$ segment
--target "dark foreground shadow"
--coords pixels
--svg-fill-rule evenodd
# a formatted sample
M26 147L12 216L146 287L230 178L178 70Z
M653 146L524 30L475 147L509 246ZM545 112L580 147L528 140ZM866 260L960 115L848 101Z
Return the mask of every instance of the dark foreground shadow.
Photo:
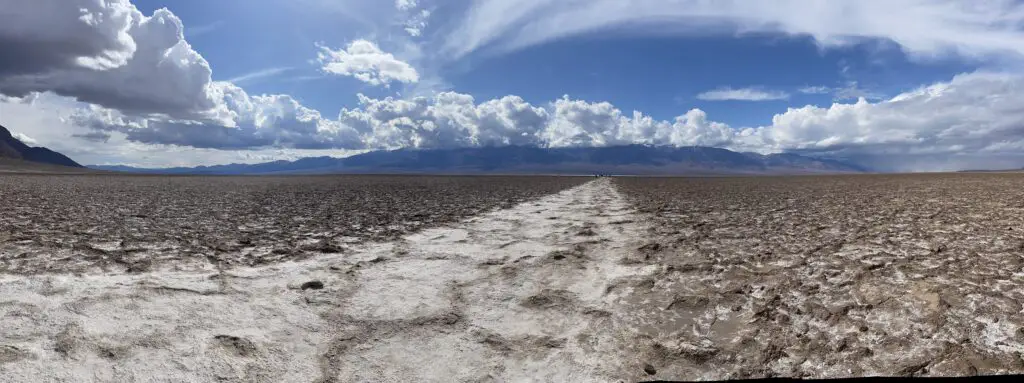
M857 378L835 379L803 379L781 378L755 379L715 381L702 381L702 383L716 382L729 383L783 383L787 382L802 383L814 382L831 383L862 383L901 382L950 383L973 382L1020 382L1024 383L1024 375L1000 375L998 376L983 376L950 378L934 377L923 378L897 377L879 377ZM675 382L688 382L686 381L669 381L654 380L643 383Z

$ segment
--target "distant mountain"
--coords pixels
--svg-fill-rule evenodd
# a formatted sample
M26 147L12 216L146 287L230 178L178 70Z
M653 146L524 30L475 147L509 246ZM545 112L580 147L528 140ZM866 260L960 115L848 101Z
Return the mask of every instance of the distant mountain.
M31 147L17 139L4 127L0 125L0 159L18 160L44 164L56 165L81 168L84 167L64 155L46 148L40 147Z
M236 164L187 168L146 169L121 166L91 166L95 169L126 172L160 174L259 175L281 174L360 174L377 173L396 174L413 173L468 174L498 173L509 174L591 174L595 173L633 175L703 175L726 174L800 174L865 172L865 169L854 164L793 154L771 154L741 153L713 147L665 147L637 145L596 148L542 148L517 146L426 150L406 149L370 152L346 158L318 157L305 158L294 161L279 161L257 164Z

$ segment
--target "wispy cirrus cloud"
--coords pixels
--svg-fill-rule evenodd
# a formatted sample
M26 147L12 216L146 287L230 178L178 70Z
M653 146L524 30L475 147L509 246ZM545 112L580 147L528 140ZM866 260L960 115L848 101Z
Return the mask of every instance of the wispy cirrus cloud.
M885 98L885 95L862 87L855 81L848 81L845 85L833 89L834 100L856 100L862 98L870 100L880 100Z
M183 33L186 38L195 38L215 31L225 25L225 21L219 20L208 24L200 25L193 27L186 27Z
M835 87L821 86L807 86L797 89L797 92L810 95L821 95L832 94L834 101L856 100L862 98L869 100L881 100L887 97L884 94L864 88L856 81L850 81L840 86Z
M273 67L259 70L244 74L227 80L228 81L237 84L251 83L260 80L276 76L294 69L291 67Z
M798 89L797 92L804 94L827 94L832 92L832 88L825 86L806 86Z
M868 38L891 41L915 57L931 57L952 54L975 57L1010 54L1021 59L1024 55L1024 4L1014 0L965 1L955 0L902 0L880 1L846 0L815 1L797 0L763 0L755 1L733 0L635 0L627 3L620 0L476 0L457 27L446 37L445 52L455 59L487 47L500 51L514 50L576 35L623 27L640 34L702 35L765 32L810 36L822 46L842 46Z
M788 99L790 96L787 92L766 90L754 87L740 88L724 87L704 92L697 95L698 99L706 101L771 101Z

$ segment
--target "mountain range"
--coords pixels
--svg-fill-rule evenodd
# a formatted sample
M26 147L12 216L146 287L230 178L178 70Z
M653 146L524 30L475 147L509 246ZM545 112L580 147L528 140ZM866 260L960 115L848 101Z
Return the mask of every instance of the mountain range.
M298 174L398 174L421 173L444 174L587 174L656 175L799 174L866 172L864 168L848 162L785 153L764 155L710 147L680 147L629 145L597 148L547 148L515 146L444 149L405 149L369 152L345 158L325 157L309 157L293 161L172 168L140 168L124 166L88 166L92 169L133 173L160 174L249 175ZM84 168L63 154L41 147L32 147L17 139L4 127L0 125L0 159L5 167L52 165L76 168Z
M255 164L238 164L176 168L151 169L122 166L90 166L95 169L113 171L155 174L260 175L285 174L365 174L374 173L395 174L418 173L447 174L594 174L645 175L708 175L853 173L868 171L855 164L794 154L769 154L745 153L710 147L673 147L638 145L593 148L545 148L516 146L446 149L405 149L369 152L345 158L323 157L312 157L289 161L278 161Z
M78 168L84 167L73 160L62 154L43 147L32 147L14 137L11 132L4 127L0 125L0 160L5 160L4 162L8 164L26 162L30 165L35 164L44 164L55 165Z

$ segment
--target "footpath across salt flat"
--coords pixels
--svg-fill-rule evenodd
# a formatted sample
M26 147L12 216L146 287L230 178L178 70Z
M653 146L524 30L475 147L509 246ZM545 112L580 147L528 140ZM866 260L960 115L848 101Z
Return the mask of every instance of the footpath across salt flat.
M652 266L631 265L621 261L636 249L645 229L609 179L601 179L537 200L407 236L398 241L364 245L311 260L254 268L235 268L218 272L157 272L142 274L2 276L0 285L0 381L236 381L241 382L474 381L610 381L643 379L643 363L633 350L635 333L618 304L631 289L611 287L654 271Z

